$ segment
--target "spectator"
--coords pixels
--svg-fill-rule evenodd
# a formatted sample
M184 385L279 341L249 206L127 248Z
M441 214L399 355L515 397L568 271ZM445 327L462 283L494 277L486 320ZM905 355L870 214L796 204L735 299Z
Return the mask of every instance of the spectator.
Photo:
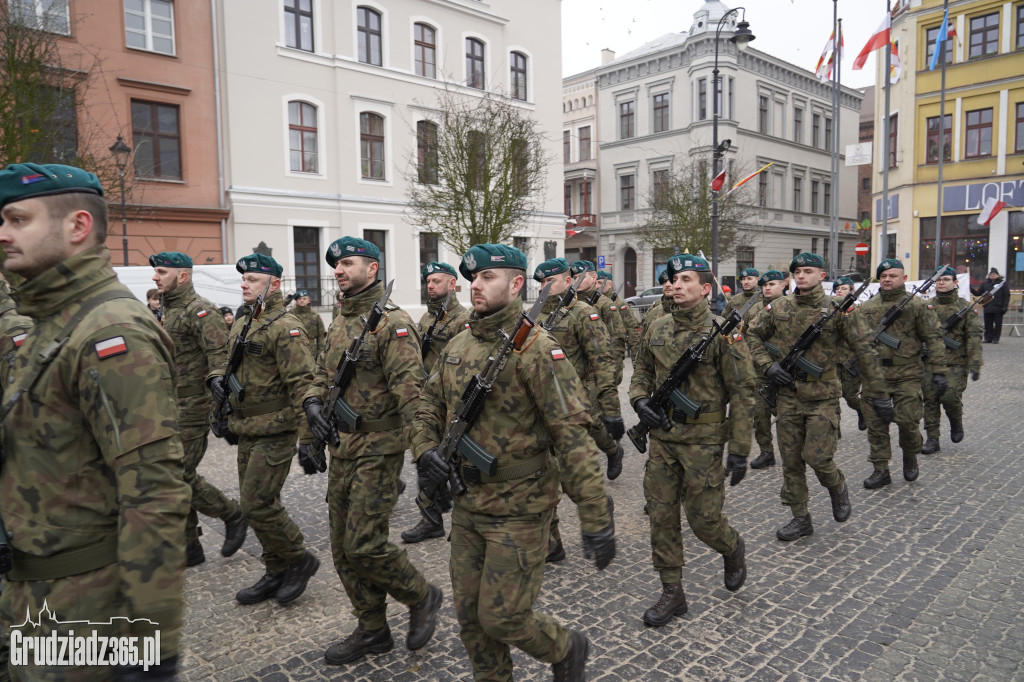
M234 322L235 317L234 313L230 307L224 306L219 309L229 330Z
M160 295L158 289L154 288L148 290L146 296L147 304L150 310L159 322L162 318L162 315Z
M1001 335L1002 319L1009 306L1010 293L1008 287L1004 283L994 294L994 299L984 306L984 334L983 343L998 344ZM1000 275L997 269L992 267L988 277L981 285L979 289L981 294L993 291L999 284L1006 282Z

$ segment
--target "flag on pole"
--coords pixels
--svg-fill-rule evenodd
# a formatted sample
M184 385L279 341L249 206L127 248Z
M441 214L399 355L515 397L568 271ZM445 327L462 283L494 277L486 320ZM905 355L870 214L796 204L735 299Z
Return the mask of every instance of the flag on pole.
M890 83L893 84L897 83L902 73L902 66L898 51L898 43L894 40L891 44L890 69Z
M853 62L852 70L858 70L862 69L870 53L885 46L891 42L890 33L890 15L887 13L883 21Z
M929 72L935 69L938 62L940 51L944 49L944 41L949 38L949 17L947 8L944 13L943 20L936 35L934 50L929 65Z
M767 169L774 164L774 162L770 162L756 171L750 174L742 179L732 186L732 188L726 194L726 196L734 191L747 182L755 177L759 174Z
M1006 204L994 197L989 197L986 200L982 211L977 220L979 224L987 226L990 223Z
M835 31L833 31L828 40L819 59L815 69L815 74L822 83L827 82L831 80L835 63L837 58L841 61L844 49L844 37L840 29L839 38L839 45L837 50L835 46Z
M724 185L726 175L726 171L724 168L713 180L711 186L712 190L716 192L720 191Z

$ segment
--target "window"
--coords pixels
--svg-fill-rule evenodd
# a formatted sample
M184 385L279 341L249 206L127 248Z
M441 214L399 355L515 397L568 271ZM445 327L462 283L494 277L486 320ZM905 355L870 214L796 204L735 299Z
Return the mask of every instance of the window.
M363 63L379 66L382 66L382 46L381 15L372 9L365 7L357 7L358 38L358 60Z
M527 101L527 60L526 56L518 52L512 52L510 56L510 72L511 94L513 99Z
M620 111L620 139L627 139L635 136L635 126L634 101L620 103L619 107Z
M926 163L937 163L939 159L940 134L939 125L939 116L927 117ZM945 114L944 120L943 130L941 134L942 139L943 161L947 162L951 161L951 124L952 114Z
M568 165L571 161L571 132L567 130L563 132L563 163Z
M620 177L620 206L621 210L632 210L636 208L635 199L635 175L624 175Z
M565 215L569 216L573 215L572 210L572 186L567 183L564 186L564 206L563 208Z
M181 165L179 117L179 106L146 101L132 100L131 105L135 172L137 177L181 180Z
M871 187L871 181L870 177L865 177L861 179L861 189L864 191L870 191Z
M804 112L803 108L795 107L793 115L793 138L795 142L800 143L802 142L802 134L803 116Z
M1024 49L1024 5L1019 5L1017 8L1016 25L1016 38L1015 45L1018 50Z
M769 98L766 96L759 96L758 123L758 132L766 134L769 132Z
M478 89L485 89L485 58L484 45L480 40L473 38L468 38L466 41L466 64L467 86Z
M707 78L702 78L698 80L698 120L707 120Z
M422 272L426 265L432 261L439 261L439 235L436 233L424 232L420 232L420 272ZM426 305L428 301L427 289L426 286L421 286L421 305Z
M526 140L522 138L514 138L510 140L509 149L509 155L511 158L511 174L512 186L515 192L520 196L526 195L529 190L529 180L528 173L530 165L530 151L529 146Z
M174 38L173 5L169 0L125 0L126 45L129 47L173 55L175 51Z
M416 75L431 78L436 78L436 34L434 28L422 23L415 23L414 28L414 54Z
M767 206L768 192L768 173L760 173L758 176L758 206L763 208Z
M313 227L293 227L293 234L295 257L295 289L306 289L309 293L312 306L321 306L320 261L319 230Z
M728 112L729 118L735 119L734 96L734 78L730 77L728 81Z
M289 120L289 131L290 171L297 172L318 173L318 142L317 109L309 103L291 100L288 104Z
M384 165L384 118L376 114L364 112L360 114L361 168L362 178L385 180Z
M891 114L889 118L888 134L889 150L889 158L888 160L889 168L897 168L897 153L898 131L898 114Z
M985 16L974 17L970 19L970 37L969 57L974 58L997 53L999 38L999 11Z
M926 30L926 52L925 65L930 65L935 50L935 46L940 25ZM953 63L953 48L954 40L944 40L944 54L942 57L947 65ZM950 23L952 25L952 19Z
M751 247L737 247L735 255L736 267L737 272L750 268L754 268L755 256L755 250Z
M832 210L831 203L831 182L823 182L823 214L830 215Z
M653 133L661 132L669 130L669 95L666 93L653 96L653 113L654 117L653 124Z
M1015 152L1024 152L1024 102L1016 103L1015 142Z
M820 181L812 179L811 182L811 201L809 209L811 213L817 213L818 202L820 187Z
M831 151L833 142L833 130L832 119L829 117L825 117L825 151Z
M470 131L467 136L467 149L470 159L467 183L470 188L476 190L482 189L487 182L487 144L485 134L479 131Z
M821 116L815 112L812 116L812 127L811 146L818 148L820 147L820 126Z
M992 120L993 110L989 108L980 110L968 111L966 115L966 133L965 158L991 156L992 132Z
M423 184L436 184L438 180L438 142L437 138L438 130L437 125L429 121L422 120L417 122L417 161L418 181Z
M581 161L591 160L591 126L585 126L578 129L579 159Z
M713 109L713 115L719 117L723 117L722 98L722 80L720 76L715 83L715 89Z
M70 34L70 24L68 8L68 0L10 0L10 9L12 18L19 24L52 33L57 33L66 35Z
M665 169L660 169L652 172L652 198L656 201L661 199L669 189L668 171Z
M584 214L588 214L592 213L591 208L592 186L591 181L584 181L580 183L580 204L580 213Z
M795 175L793 179L793 211L802 211L802 189L803 177Z
M314 48L313 39L313 27L312 0L284 0L285 38L286 46L312 52Z
M387 274L386 265L387 261L386 252L386 238L387 232L384 230L371 230L367 229L363 231L363 239L372 243L377 246L380 252L379 264L377 277L379 281L387 282Z

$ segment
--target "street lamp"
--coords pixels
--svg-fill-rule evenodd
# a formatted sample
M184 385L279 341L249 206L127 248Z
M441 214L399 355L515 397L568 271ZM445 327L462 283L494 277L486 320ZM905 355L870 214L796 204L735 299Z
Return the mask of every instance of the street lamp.
M730 39L740 51L745 51L747 44L756 38L749 28L749 24L745 19L745 8L737 7L728 11L720 18L716 31L714 44L715 48L712 91L713 103L713 157L712 178L717 177L720 171L719 166L722 157L731 145L731 140L724 140L720 145L718 139L718 127L720 88L718 62L719 50L719 37L727 18L734 13L743 12L743 18L738 22ZM711 215L712 227L712 272L717 275L719 230L718 198L719 192L712 188L712 211ZM717 291L712 294L717 296Z
M108 149L114 157L119 172L121 199L122 231L123 257L125 266L129 265L128 256L127 227L126 210L125 177L126 169L132 150L123 140L122 136L119 134L114 144Z

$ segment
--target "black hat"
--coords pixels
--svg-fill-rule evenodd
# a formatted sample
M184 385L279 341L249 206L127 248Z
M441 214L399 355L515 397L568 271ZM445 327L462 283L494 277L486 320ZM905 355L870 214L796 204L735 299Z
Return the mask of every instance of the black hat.
M993 266L990 270L989 274L993 274L993 273L998 275L1000 274L996 268L994 267Z

